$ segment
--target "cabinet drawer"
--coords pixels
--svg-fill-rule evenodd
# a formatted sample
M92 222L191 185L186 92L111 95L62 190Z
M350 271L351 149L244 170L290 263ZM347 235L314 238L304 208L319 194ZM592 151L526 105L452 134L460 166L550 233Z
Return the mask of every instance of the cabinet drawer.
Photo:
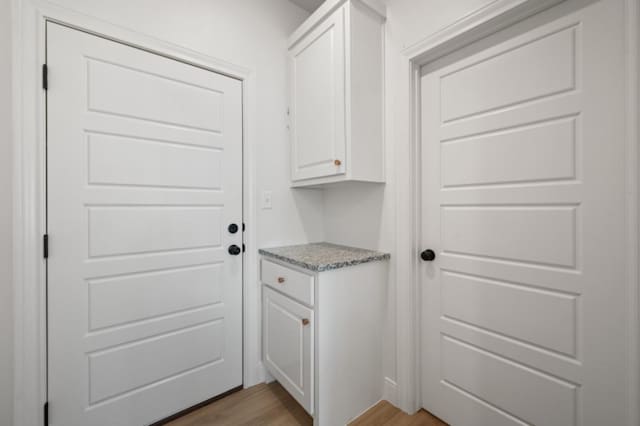
M291 395L301 404L308 413L313 414L313 338L314 330L313 326L314 316L313 310L298 303L293 300L274 291L267 287L263 287L263 349L264 363L268 370Z
M310 306L313 306L314 282L314 277L270 261L262 258L261 267L261 281L265 284L285 294Z

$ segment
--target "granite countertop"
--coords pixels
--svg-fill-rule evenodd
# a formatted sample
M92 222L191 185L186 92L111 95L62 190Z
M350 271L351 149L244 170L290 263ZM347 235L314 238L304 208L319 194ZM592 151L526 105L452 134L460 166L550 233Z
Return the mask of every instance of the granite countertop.
M316 272L327 271L369 262L386 260L390 258L390 254L369 250L322 242L318 243L259 249L259 253L264 256L271 258Z

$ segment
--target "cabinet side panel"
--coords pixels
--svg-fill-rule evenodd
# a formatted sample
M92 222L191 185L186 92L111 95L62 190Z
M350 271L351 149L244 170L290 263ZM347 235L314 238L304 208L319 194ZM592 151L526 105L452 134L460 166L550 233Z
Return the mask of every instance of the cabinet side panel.
M384 182L384 107L383 103L384 71L384 19L358 2L350 2L350 46L347 51L350 56L350 72L348 76L350 92L348 111L351 115L349 141L350 150L348 154L351 167L351 177L356 180Z
M316 312L316 331L317 335L316 354L317 399L316 404L316 426L347 424L382 399L383 389L382 355L383 351L382 331L385 311L384 298L387 275L388 262L373 262L321 273L318 277Z

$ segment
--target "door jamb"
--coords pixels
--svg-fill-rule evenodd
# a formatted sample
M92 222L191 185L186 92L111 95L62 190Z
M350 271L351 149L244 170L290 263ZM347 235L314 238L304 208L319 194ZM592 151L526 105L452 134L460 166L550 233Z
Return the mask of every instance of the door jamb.
M420 364L421 290L418 256L421 250L421 234L420 211L421 207L420 142L421 138L420 101L420 70L422 66L507 27L567 0L496 0L402 51L401 94L399 135L396 155L397 187L410 189L396 192L397 215L396 222L397 244L396 248L397 318L396 328L397 342L396 354L397 364L398 404L405 412L413 413L421 407L421 368ZM636 425L640 422L640 414L637 402L640 397L640 288L638 272L640 233L638 200L640 196L639 171L639 144L640 80L637 75L640 70L640 7L635 0L624 0L626 9L626 67L628 95L626 101L627 197L627 241L628 349L628 369L631 377L628 406L629 426Z
M45 0L12 0L12 51L14 180L13 185L14 248L13 271L14 307L14 424L25 426L40 426L44 420L43 406L47 399L46 368L46 263L42 256L42 236L45 232L45 128L45 94L41 84L41 68L46 58L45 26L47 21L55 22L191 65L242 80L243 146L243 222L247 225L243 240L249 249L244 253L243 272L243 383L246 388L265 380L261 359L261 342L259 322L260 302L259 287L255 285L257 280L256 221L256 195L254 143L256 108L256 85L255 70L216 58L88 16L52 4Z

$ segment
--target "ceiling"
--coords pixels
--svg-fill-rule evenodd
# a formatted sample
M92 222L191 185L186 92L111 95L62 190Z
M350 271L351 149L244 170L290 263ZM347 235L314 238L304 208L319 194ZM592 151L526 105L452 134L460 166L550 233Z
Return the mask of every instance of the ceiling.
M312 12L316 10L319 5L323 3L324 0L289 0L293 3L297 5L310 12Z

